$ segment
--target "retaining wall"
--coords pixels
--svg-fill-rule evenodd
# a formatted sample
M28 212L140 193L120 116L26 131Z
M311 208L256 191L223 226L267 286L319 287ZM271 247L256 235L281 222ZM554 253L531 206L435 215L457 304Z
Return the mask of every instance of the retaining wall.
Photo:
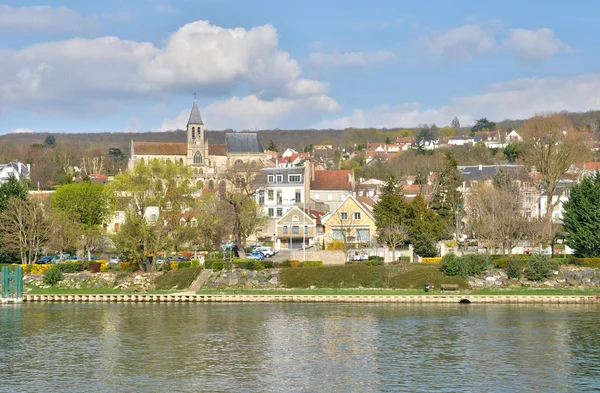
M600 304L600 296L514 296L493 295L489 296L449 295L415 295L411 296L391 295L217 295L195 294L134 294L84 295L37 295L27 294L23 296L23 302L120 302L124 303L141 302L169 303L182 302L200 303L205 302L269 302L276 303L280 302L293 303L460 303L532 304Z

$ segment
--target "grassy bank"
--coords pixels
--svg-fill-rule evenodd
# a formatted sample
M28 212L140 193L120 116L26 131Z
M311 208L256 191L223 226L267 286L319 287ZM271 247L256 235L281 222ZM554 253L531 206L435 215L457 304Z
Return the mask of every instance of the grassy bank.
M334 266L280 269L280 277L282 285L287 288L372 288L405 289L422 290L427 282L435 288L439 288L441 284L458 284L461 289L468 289L468 282L461 277L448 277L441 273L437 265L411 264L410 270L405 271L395 266L377 266L373 267L360 265Z
M145 292L136 292L132 290L127 290L115 288L95 288L91 289L83 288L76 289L62 288L42 288L32 287L30 291L25 291L24 294L56 295L64 295L68 294L79 295L108 294L131 294L135 293L160 294L164 294L173 293L173 290L153 290Z
M157 290L186 289L189 287L201 271L202 269L192 267L188 268L183 268L176 270L167 272L157 278L155 282L155 286Z

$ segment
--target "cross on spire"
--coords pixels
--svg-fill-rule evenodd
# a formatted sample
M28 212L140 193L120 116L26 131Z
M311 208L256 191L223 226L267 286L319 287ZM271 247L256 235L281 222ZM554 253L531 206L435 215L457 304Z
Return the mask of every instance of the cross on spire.
M194 97L195 102L196 100L196 92L193 93Z

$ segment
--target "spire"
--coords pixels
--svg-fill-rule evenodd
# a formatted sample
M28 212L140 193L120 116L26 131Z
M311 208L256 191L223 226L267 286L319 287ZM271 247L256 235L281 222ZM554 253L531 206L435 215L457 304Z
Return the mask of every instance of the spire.
M194 102L188 122L188 124L201 125L203 125L203 122L200 113L199 109L195 100L194 101Z

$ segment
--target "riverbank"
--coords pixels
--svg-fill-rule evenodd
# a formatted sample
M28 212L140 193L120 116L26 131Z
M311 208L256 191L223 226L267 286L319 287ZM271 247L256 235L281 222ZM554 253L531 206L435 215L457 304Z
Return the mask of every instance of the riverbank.
M177 293L173 294L92 294L35 295L29 294L23 296L22 302L63 302L86 303L104 302L131 303L149 302L158 303L205 303L209 302L224 303L354 303L462 303L503 304L600 304L600 295L565 295L561 296L547 295L488 295L454 294L403 295L315 295L279 294L211 294Z

